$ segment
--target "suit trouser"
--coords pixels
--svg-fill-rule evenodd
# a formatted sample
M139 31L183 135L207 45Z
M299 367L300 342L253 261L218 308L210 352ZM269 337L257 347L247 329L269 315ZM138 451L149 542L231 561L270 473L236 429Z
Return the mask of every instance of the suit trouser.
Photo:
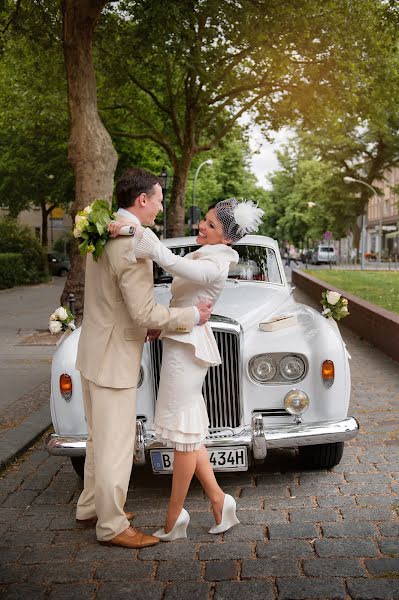
M132 468L136 425L136 388L115 389L98 386L81 375L84 406L88 432L84 478L84 489L77 503L77 519L87 519L97 515L98 519L96 528L97 538L101 540L110 540L130 526L124 512L124 508Z

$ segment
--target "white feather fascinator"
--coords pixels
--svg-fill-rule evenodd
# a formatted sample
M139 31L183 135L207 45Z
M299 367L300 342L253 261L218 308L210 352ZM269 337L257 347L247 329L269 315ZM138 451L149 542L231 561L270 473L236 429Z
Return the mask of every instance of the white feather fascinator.
M218 202L215 206L216 214L222 225L225 236L235 242L242 238L246 234L257 230L262 221L264 211L260 208L252 201L246 201L238 202L235 198L230 199Z

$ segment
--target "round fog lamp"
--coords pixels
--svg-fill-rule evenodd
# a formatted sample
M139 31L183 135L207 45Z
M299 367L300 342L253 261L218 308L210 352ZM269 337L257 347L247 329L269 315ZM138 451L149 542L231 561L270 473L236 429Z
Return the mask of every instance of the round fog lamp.
M306 411L309 406L309 399L306 393L300 390L294 389L287 393L284 399L284 406L286 411L293 415L300 415Z
M266 355L257 355L250 360L249 365L249 371L252 377L257 381L261 383L267 382L271 380L275 377L277 370L276 365L274 361L270 356Z

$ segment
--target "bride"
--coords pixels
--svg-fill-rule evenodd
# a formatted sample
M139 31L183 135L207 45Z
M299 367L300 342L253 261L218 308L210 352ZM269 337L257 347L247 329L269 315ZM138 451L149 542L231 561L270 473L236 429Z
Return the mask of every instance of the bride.
M204 443L208 433L209 422L202 391L203 383L209 367L221 364L221 357L211 328L208 324L194 328L189 334L169 331L151 332L150 338L155 340L158 334L163 341L163 356L154 422L157 439L168 447L174 448L174 456L172 486L164 527L153 534L163 542L185 537L190 518L188 513L183 507L193 475L197 477L211 502L215 523L208 533L215 534L224 532L239 522L236 516L236 503L233 497L224 493L217 482ZM149 228L142 229L138 232L135 258L150 258L175 277L171 287L171 307L191 306L200 300L209 300L214 304L221 293L231 264L239 261L238 253L229 245L238 241L247 233L257 230L262 219L263 211L251 202L238 202L233 198L212 205L199 225L199 231L196 241L200 248L184 257L177 256L164 246ZM119 219L110 226L111 235L116 235L125 222Z

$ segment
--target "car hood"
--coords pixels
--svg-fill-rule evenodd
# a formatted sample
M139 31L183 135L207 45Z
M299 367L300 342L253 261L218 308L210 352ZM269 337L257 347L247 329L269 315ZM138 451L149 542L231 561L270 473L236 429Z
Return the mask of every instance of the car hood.
M272 316L289 312L295 304L290 293L290 288L283 286L268 284L264 284L257 282L240 282L236 283L232 282L228 282L214 308L213 314L235 320L241 325L244 331L250 327Z

